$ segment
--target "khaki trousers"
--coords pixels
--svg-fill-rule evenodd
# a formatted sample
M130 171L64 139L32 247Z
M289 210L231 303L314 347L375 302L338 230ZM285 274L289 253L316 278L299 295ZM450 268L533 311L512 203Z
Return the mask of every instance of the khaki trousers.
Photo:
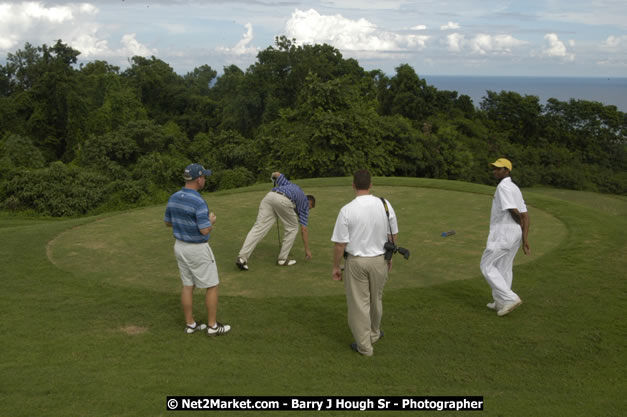
M255 223L249 232L241 249L238 256L247 262L257 245L267 234L275 222L277 216L284 225L284 233L280 252L277 259L282 260L288 259L292 247L298 233L298 217L295 211L295 204L288 198L278 193L270 191L262 200L260 204L257 218Z
M348 310L348 323L360 353L366 356L370 356L374 353L372 345L380 338L380 327L383 311L382 301L383 289L388 277L388 264L383 255L375 257L357 257L349 255L345 263L345 275L344 279Z

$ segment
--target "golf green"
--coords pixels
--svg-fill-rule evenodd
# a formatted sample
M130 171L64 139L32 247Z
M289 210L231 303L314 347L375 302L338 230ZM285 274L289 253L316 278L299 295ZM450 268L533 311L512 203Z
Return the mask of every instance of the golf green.
M253 297L290 296L314 296L343 294L343 285L331 280L332 243L330 239L339 208L355 196L347 179L345 185L306 187L305 191L316 196L317 204L310 214L309 235L313 259L305 262L302 240L298 237L291 254L299 262L290 268L275 266L279 246L277 226L273 227L256 249L249 261L250 271L238 271L234 262L240 248L256 217L258 204L267 191L204 194L211 211L216 212L217 218L210 242L217 259L221 282L220 294ZM478 266L488 232L491 196L477 193L417 187L380 185L373 188L373 194L386 197L396 210L399 226L399 245L412 251L409 261L397 254L386 290L427 286L476 277L480 274ZM165 204L102 218L65 231L48 244L48 256L56 266L80 279L99 280L113 285L148 288L165 292L176 292L181 288L172 248L174 242L170 229L163 224ZM563 223L543 210L530 206L532 255L526 257L520 250L516 260L517 264L535 260L557 247L566 236L567 230ZM441 237L442 232L456 230L453 236Z

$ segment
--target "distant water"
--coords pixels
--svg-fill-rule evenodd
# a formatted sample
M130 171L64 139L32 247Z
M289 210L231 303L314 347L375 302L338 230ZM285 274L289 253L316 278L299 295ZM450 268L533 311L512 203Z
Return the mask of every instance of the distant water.
M503 76L455 76L427 75L421 77L425 79L428 85L432 85L439 90L457 91L459 95L464 94L470 96L475 106L479 107L487 90L493 91L498 93L502 91L513 91L523 95L533 95L539 97L541 104L545 104L548 98L555 98L561 101L568 101L572 98L577 99L600 102L606 105L615 105L619 111L627 112L627 78L557 77L525 77Z

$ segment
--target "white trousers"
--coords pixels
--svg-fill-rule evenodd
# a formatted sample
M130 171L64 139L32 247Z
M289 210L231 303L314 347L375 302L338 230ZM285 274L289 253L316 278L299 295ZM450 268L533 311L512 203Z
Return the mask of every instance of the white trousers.
M255 223L249 232L241 249L238 256L247 262L256 246L266 235L275 223L277 216L284 225L284 234L279 255L277 259L282 260L288 259L292 247L298 233L298 217L294 211L295 205L291 200L280 194L270 191L262 200L260 204L257 218Z
M501 305L505 303L519 301L520 297L516 293L512 291L513 272L512 271L514 259L521 243L522 237L522 231L520 226L515 225L509 226L495 227L490 230L486 247L481 259L480 266L481 271L492 290L492 294L494 301Z

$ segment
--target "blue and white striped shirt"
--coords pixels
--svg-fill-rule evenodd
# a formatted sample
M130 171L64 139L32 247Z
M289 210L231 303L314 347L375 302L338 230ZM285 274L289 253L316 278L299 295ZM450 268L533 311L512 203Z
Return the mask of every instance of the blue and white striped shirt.
M277 191L282 193L295 204L295 211L299 218L299 223L304 226L308 225L309 204L306 196L300 187L292 183L281 173L275 182L275 186L271 191Z
M200 194L195 190L187 188L183 188L171 196L166 207L165 218L165 222L172 224L174 238L189 243L203 243L208 241L209 235L203 235L200 230L211 226L209 219L209 210L207 204Z

